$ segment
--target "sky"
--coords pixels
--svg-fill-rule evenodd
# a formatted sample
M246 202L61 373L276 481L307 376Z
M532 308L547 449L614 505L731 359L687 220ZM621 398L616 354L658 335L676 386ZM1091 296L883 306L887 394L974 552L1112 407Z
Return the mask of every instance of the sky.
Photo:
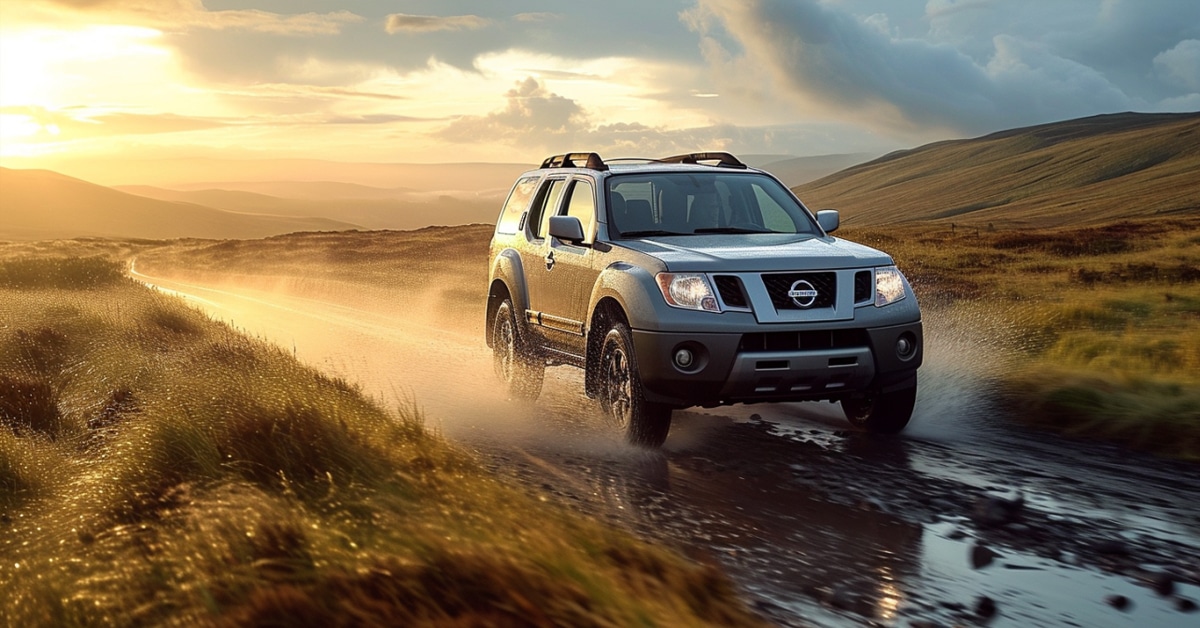
M1184 0L616 0L589 2L424 0L6 0L0 7L0 166L50 168L69 159L105 160L192 158L304 158L351 162L537 162L551 154L592 149L608 156L656 156L701 150L798 156L887 151L935 141L1103 113L1200 111L1200 1Z

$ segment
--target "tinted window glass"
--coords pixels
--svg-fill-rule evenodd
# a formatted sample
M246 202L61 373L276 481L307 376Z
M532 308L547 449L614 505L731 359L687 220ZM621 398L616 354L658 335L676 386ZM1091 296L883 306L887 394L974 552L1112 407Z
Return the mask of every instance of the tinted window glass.
M804 207L774 179L756 173L689 172L617 175L607 179L612 224L618 234L649 233L687 235L698 233L790 233L819 234L814 222Z
M565 186L565 179L554 179L544 183L535 201L527 223L536 238L544 238L548 229L549 217L557 211Z
M579 218L585 237L585 242L590 243L592 239L595 213L595 203L592 183L580 180L573 184L570 198L567 207L566 215Z
M497 233L511 234L516 232L521 214L528 208L536 188L538 177L534 176L523 178L517 181L510 193L497 224Z

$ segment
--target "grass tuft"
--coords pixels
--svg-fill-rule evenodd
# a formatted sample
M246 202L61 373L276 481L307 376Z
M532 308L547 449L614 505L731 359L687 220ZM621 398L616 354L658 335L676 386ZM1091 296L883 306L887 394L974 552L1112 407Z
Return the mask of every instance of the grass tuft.
M5 288L26 290L33 289L92 289L113 286L126 281L123 266L118 262L99 256L92 257L42 258L20 258L0 261L0 288Z

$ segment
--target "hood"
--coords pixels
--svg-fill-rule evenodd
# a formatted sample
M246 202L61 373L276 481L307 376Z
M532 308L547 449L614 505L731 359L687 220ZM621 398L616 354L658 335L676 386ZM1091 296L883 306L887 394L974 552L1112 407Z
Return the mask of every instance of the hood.
M829 270L893 265L892 257L872 248L830 236L820 237L808 235L778 234L747 234L743 235L716 234L706 235L669 236L619 241L615 243L661 260L671 272L749 272L801 270Z

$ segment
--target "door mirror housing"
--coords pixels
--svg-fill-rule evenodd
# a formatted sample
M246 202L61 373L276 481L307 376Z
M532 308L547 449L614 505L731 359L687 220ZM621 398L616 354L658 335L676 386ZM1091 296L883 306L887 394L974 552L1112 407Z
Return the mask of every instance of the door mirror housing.
M558 239L575 245L579 245L583 243L585 239L581 222L577 216L551 216L549 223L549 235Z
M826 233L831 233L838 229L840 222L840 215L838 210L832 209L819 210L816 214L816 218L819 225Z

